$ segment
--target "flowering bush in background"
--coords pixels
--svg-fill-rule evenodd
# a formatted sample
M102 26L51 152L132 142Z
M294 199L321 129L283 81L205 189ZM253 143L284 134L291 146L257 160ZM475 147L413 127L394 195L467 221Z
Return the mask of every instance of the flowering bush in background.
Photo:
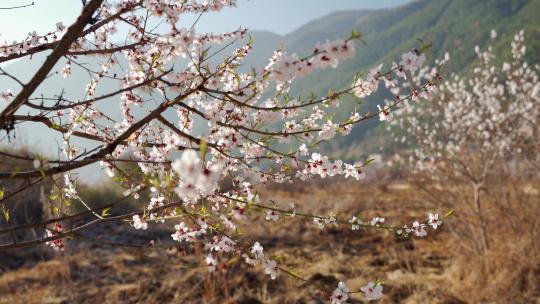
M532 66L524 60L526 49L523 30L516 33L510 45L511 61L497 60L490 45L484 52L477 46L474 51L478 57L468 76L454 75L439 84L437 94L425 94L426 101L404 103L400 110L395 112L397 118L391 122L394 131L406 130L396 136L396 140L408 144L411 150L411 162L413 170L424 173L432 180L442 184L449 192L456 191L456 186L466 185L470 190L472 198L466 203L470 208L471 220L466 220L464 224L472 232L475 245L479 245L479 251L486 252L490 247L490 239L486 221L486 207L481 202L481 193L485 190L487 182L495 177L508 178L506 182L510 181L508 165L517 162L518 166L527 161L537 162L539 153L538 146L540 119L540 94L539 65ZM424 67L414 75L412 84L433 77L437 72L437 68ZM451 59L447 53L445 58L436 64L443 65ZM497 33L492 29L491 40L497 39ZM411 90L411 85L405 83L403 88L407 91ZM445 200L439 197L440 202Z

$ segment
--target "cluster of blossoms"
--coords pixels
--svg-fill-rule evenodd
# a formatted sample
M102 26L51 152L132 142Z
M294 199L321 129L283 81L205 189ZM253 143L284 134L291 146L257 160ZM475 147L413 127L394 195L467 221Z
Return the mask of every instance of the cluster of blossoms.
M221 169L219 164L211 164L207 163L203 165L199 156L195 151L187 151L182 154L182 157L174 161L171 168L178 174L180 180L177 188L175 189L180 196L187 202L193 202L202 196L206 196L214 192L218 185Z
M376 227L393 230L399 235L403 237L407 237L411 233L418 237L423 237L427 236L427 232L426 228L429 227L433 228L435 230L442 225L443 221L439 216L439 214L429 213L427 223L422 223L417 220L414 221L411 227L406 225L402 228L385 225L386 219L381 217L375 217L368 221L363 221L356 216L352 216L348 223L353 231L360 230L361 227L367 228ZM336 221L334 218L334 222ZM448 215L444 216L447 217Z
M380 73L383 65L381 64L371 69L367 74L365 78L358 78L353 84L353 92L357 97L362 98L369 96L378 90L380 82L384 82L384 86L395 96L394 100L386 100L383 106L377 104L379 119L381 121L391 121L393 116L390 110L402 102L413 101L420 97L428 96L432 93L436 91L436 83L441 80L439 73L434 73L430 78L420 81L413 76L417 70L422 70L427 56L414 48L412 51L402 54L400 63L393 62L391 66L391 70L385 73ZM404 95L400 94L400 88L409 86L411 89Z
M56 24L56 29L47 33L43 35L39 35L36 31L29 32L27 36L24 40L20 41L14 41L10 43L6 41L0 42L0 57L8 57L14 55L25 54L29 50L40 45L48 43L56 42L61 34L65 31L66 28L61 21Z
M324 229L327 225L337 225L337 221L335 217L331 216L327 216L329 217L316 217L313 219L313 223L320 229Z
M197 229L191 228L187 226L184 222L182 222L174 226L176 232L170 236L176 241L180 242L187 241L185 242L193 241L197 240L199 236L205 235L208 228L206 223L202 220L198 220L198 224L199 228Z
M24 40L25 51L2 48L0 62L23 57L47 50L54 50L48 61L58 63L67 58L60 69L62 77L70 77L74 69L80 69L91 75L90 82L80 88L85 100L68 100L63 93L50 98L36 97L39 80L17 90L2 92L0 97L10 103L0 114L0 126L9 131L9 123L39 123L62 136L61 160L40 160L39 167L27 172L12 171L0 175L16 178L64 176L58 183L62 197L76 200L90 209L78 195L76 169L95 163L100 164L104 172L126 189L124 195L137 200L149 192L151 202L141 204L141 211L116 218L129 220L135 229L148 230L153 222L173 222L175 230L170 237L180 243L203 242L208 270L219 270L218 256L230 256L243 250L242 239L234 237L241 221L249 221L253 209L264 209L254 187L271 182L280 183L338 176L360 180L367 162L345 163L314 152L319 144L350 133L354 125L373 117L390 122L393 108L405 101L433 91L436 83L431 79L419 83L411 78L412 73L418 71L425 60L425 55L415 50L403 54L399 63L394 63L388 71L382 72L382 64L370 70L366 77L354 79L352 87L318 98L292 98L290 92L294 80L329 67L336 68L342 61L354 57L357 34L316 45L312 52L303 56L276 51L267 66L244 73L239 68L252 49L251 40L246 41L244 29L219 34L197 33L197 25L180 29L177 22L182 14L200 14L236 5L234 0L179 1L133 0L113 1L89 0L82 13L89 18L80 18L71 26L82 30L53 42L40 36ZM328 111L339 106L341 97L349 92L363 99L379 89L380 81L390 90L401 87L401 82L414 83L414 89L407 95L395 94L395 98L380 107L377 113L353 113L344 121L335 120ZM261 263L266 273L275 278L280 270L275 261L266 257L259 243L254 244L250 253L244 253L247 264ZM284 214L291 216L300 215L292 205L291 210L266 209L266 220L277 221ZM334 216L315 216L312 221L321 228L340 223ZM368 299L380 298L381 284L368 284L365 290ZM98 102L115 99L118 103L118 115L111 114ZM43 240L55 248L64 243L49 239L61 228L54 228ZM121 44L111 42L111 36L119 32L128 33ZM369 226L375 229L384 228L384 218L374 218ZM32 108L35 114L13 116L15 112L24 107ZM344 299L347 292L343 284L332 299ZM91 67L81 63L81 58L90 57L97 63ZM101 95L100 90L116 83L117 88ZM94 149L86 150L81 142L93 142ZM130 172L123 166L127 162L137 165ZM98 224L105 217L92 210ZM228 56L222 52L239 44ZM353 228L362 225L355 219ZM63 25L55 31L64 31ZM51 69L42 75L42 81Z
M270 72L271 77L278 82L283 83L289 82L298 77L302 77L312 73L318 69L325 69L329 67L336 68L340 61L354 57L355 52L354 41L350 39L345 40L340 39L333 41L328 41L325 43L317 45L312 56L305 58L300 58L295 54L288 56L283 50L276 50L270 62L266 67L265 70Z
M323 156L318 153L313 153L310 160L307 161L305 168L301 171L297 171L296 177L300 178L301 180L305 180L314 175L319 175L321 178L330 177L337 175L342 175L347 178L351 177L357 180L361 179L365 176L362 170L363 164L359 163L359 162L353 165L344 163L340 159L333 162L329 161L328 156Z
M396 232L400 235L407 235L411 233L413 233L418 237L423 237L427 236L428 233L426 229L428 227L432 227L435 231L441 224L442 226L442 219L439 219L439 215L430 213L428 218L428 222L425 224L418 221L414 221L411 227L408 227L406 224L403 228L403 230L399 230Z
M277 264L275 260L267 259L263 251L263 248L257 241L252 247L250 252L242 255L245 259L245 263L255 266L260 262L262 265L266 274L270 275L271 279L276 279L278 272Z
M212 254L212 252L218 252L229 253L234 252L237 248L237 242L226 236L218 237L214 236L211 243L207 244L210 249L210 253L207 255L206 259L207 268L209 272L215 272L218 268L218 261Z
M484 52L477 45L474 50L479 59L472 70L470 78L454 75L438 85L439 93L424 96L426 103L406 103L395 120L391 123L396 129L405 130L405 136L396 137L396 140L411 144L416 169L432 172L443 169L452 171L451 176L464 177L468 176L477 181L483 180L490 167L511 156L516 156L522 152L523 144L538 138L537 127L540 121L540 94L539 65L532 66L524 60L526 49L524 41L524 31L519 31L511 43L512 62L503 61L501 65L495 61L496 57L490 45ZM436 67L430 68L426 67L416 72L413 78L416 83L432 77L438 72ZM446 64L450 59L447 53L444 59L437 61L437 65ZM491 39L497 39L497 33L492 30ZM433 174L433 178L443 178L442 174ZM404 84L406 90L410 90L410 86ZM485 164L477 166L478 160Z
M381 299L383 296L383 285L379 282L374 282L372 281L360 288L360 291L364 293L365 296L368 301L375 301ZM349 298L349 289L344 282L339 282L337 288L333 292L331 296L331 304L344 304Z
M47 228L46 231L46 236L49 237L55 237L60 233L64 232L64 230L61 224L59 223L55 223L52 229ZM47 245L51 247L55 250L58 251L64 251L65 247L64 240L60 238L61 239L57 239L50 241L46 242Z
M148 227L148 223L138 215L134 215L132 218L133 222L133 227L136 229L146 230Z

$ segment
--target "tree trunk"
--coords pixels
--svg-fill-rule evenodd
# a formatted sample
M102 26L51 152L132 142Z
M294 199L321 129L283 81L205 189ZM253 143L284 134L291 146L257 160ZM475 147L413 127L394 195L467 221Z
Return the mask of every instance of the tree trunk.
M490 247L486 227L486 225L480 199L480 192L482 185L482 183L473 183L474 199L474 207L480 222L480 236L484 253L488 251Z

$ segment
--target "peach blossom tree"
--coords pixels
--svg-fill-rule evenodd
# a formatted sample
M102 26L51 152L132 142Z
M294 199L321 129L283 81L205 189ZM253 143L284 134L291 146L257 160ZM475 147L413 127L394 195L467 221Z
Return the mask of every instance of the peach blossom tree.
M442 223L443 216L432 214L425 221L416 221L410 226L389 226L384 218L360 219L355 216L319 215L304 213L293 205L285 207L261 200L255 189L269 183L291 183L295 181L338 176L360 180L367 162L347 163L313 151L319 144L347 134L358 124L369 119L391 120L391 110L408 100L433 91L440 79L439 74L415 84L414 89L393 99L374 113L353 112L343 122L334 119L329 110L339 109L342 96L349 94L361 99L368 96L381 87L396 87L422 66L426 56L417 50L407 52L384 72L380 64L363 77L357 77L347 89L333 91L325 96L304 98L291 96L290 90L295 80L321 70L330 70L354 55L359 33L354 32L347 38L319 43L311 50L299 56L277 49L265 67L240 72L239 68L253 47L245 29L222 33L199 33L195 21L191 26L179 25L183 15L200 15L236 5L234 0L185 1L181 0L124 0L118 1L88 0L74 23L68 26L59 23L47 33L32 32L20 41L4 42L0 45L0 64L43 53L49 54L27 83L2 69L2 80L13 84L11 89L1 92L0 128L9 135L16 131L14 127L37 124L60 135L62 140L57 159L43 157L31 158L35 168L28 170L11 169L0 173L1 179L28 179L33 185L48 181L52 184L51 196L59 205L78 204L88 210L80 213L70 213L67 208L56 208L51 220L0 229L2 234L35 227L43 229L43 236L0 244L2 250L25 247L46 243L55 250L64 251L66 240L105 222L119 222L144 231L157 222L168 222L175 225L169 239L187 246L195 242L204 244L208 272L222 271L226 260L233 257L242 257L249 265L260 265L273 280L281 273L305 281L266 253L260 243L247 244L237 232L238 223L254 221L254 212L265 211L267 221L280 221L290 217L305 217L321 229L334 225L347 225L353 230L376 229L395 232L404 238L410 235L422 237ZM139 210L112 216L104 208L91 208L80 196L77 169L98 163L109 178L125 189L124 195L139 201ZM72 100L63 95L39 96L39 87L51 73L56 72L69 79L76 68L91 75L89 82L79 84L80 99ZM342 281L335 290L326 291L333 304L346 302L351 292ZM374 280L361 289L369 301L381 298L383 288L381 280ZM117 102L122 118L116 119L100 105L104 102ZM99 94L104 82L115 82L116 89ZM139 174L130 174L123 169L125 164L137 165ZM73 226L69 220L91 216L91 220ZM97 147L87 151L80 142L91 142ZM82 63L88 58L97 61L97 68ZM3 156L22 159L26 156L3 152ZM14 193L4 193L4 201ZM225 188L224 179L232 185ZM106 208L111 208L120 202L114 202Z
M397 117L392 123L394 130L405 130L394 139L408 144L411 150L411 163L414 170L427 174L431 179L448 188L458 184L468 185L472 198L469 203L472 217L477 218L477 223L470 230L475 230L480 250L485 253L490 247L490 240L486 226L486 212L481 200L481 194L488 180L501 172L498 168L503 164L518 160L538 161L538 144L540 120L540 93L539 66L530 64L525 60L526 48L523 29L516 34L510 45L511 61L498 60L490 44L484 52L477 45L474 50L478 57L468 76L453 75L438 85L438 92L424 95L421 101L404 103L400 110L395 113ZM452 59L447 53L444 59L436 62L438 66L433 68L425 67L414 74L412 83L433 77L438 69ZM498 38L494 29L491 33L492 41ZM404 88L407 92L411 86L405 82Z

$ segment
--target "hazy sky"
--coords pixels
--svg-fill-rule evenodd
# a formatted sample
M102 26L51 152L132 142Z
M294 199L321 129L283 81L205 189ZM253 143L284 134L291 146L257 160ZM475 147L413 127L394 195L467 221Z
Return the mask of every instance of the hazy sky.
M335 11L354 9L377 8L396 6L410 1L408 0L239 0L237 8L228 9L216 14L209 14L203 17L198 25L199 31L212 31L216 32L235 29L242 26L252 30L267 30L281 34L288 33L309 21ZM34 0L35 6L13 10L0 10L0 41L20 40L26 36L29 31L35 30L40 34L54 28L56 22L61 21L68 25L73 22L80 11L82 5L80 0ZM0 0L0 7L16 6L31 3L33 0Z

